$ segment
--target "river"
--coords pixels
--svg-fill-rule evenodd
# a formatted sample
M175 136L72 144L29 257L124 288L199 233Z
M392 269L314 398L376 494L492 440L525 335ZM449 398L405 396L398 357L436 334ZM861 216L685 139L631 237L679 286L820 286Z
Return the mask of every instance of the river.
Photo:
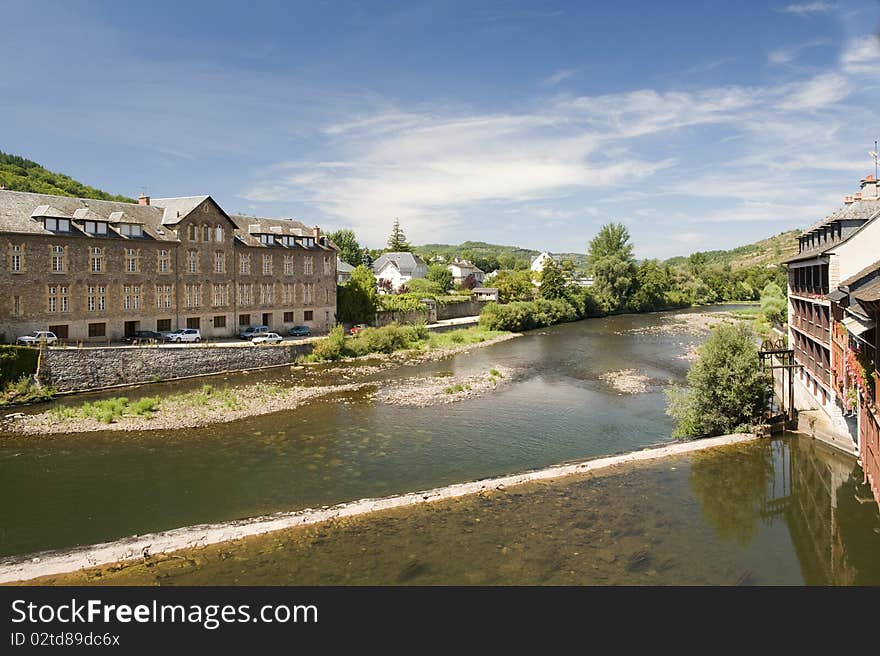
M515 368L523 377L482 398L420 409L380 404L359 393L312 403L297 409L199 429L29 437L0 435L0 556L69 547L198 523L215 522L409 491L536 468L565 461L627 451L668 441L673 425L666 415L663 388L670 382L682 382L689 363L681 356L705 336L670 328L670 312L589 320L531 332L525 336L440 361L375 373L375 379L484 372L497 365ZM653 386L644 394L622 394L601 379L603 373L632 368L649 377ZM296 383L300 372L280 369L269 372L223 377L230 384L239 385L258 380ZM130 395L174 392L198 383L184 382L153 385Z

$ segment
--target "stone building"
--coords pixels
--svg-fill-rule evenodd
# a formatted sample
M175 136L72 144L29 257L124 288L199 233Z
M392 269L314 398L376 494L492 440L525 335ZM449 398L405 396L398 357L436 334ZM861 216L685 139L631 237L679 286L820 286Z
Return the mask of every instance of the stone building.
M248 324L264 324L281 333L294 324L308 324L316 333L335 325L336 291L336 249L319 230L288 219L264 219L228 215L210 196L152 199L142 195L137 204L0 190L0 248L5 256L0 277L0 337L8 341L37 329L49 329L66 341L112 341L138 330L168 331L180 328L199 328L204 338L232 336Z
M852 305L845 313L839 302L849 295L847 288L858 280L859 272L870 269L880 255L880 195L877 181L869 174L862 180L860 193L845 198L844 206L806 230L799 238L799 253L785 262L788 268L788 310L789 344L794 350L795 361L802 366L795 379L795 401L799 410L813 410L820 413L814 417L822 426L830 443L853 453L858 452L858 429L856 419L843 396L845 389L842 376L850 333L861 339L872 329L859 309ZM875 339L872 332L867 338Z

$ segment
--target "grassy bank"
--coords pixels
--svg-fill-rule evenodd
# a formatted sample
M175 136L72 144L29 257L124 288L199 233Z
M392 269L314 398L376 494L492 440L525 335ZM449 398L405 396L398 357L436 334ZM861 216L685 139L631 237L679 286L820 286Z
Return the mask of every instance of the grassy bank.
M392 324L379 328L366 328L354 336L345 336L341 327L334 328L326 338L315 343L312 354L302 359L307 362L337 361L346 358L359 357L374 354L388 354L400 351L415 350L432 350L454 348L464 345L482 343L509 333L507 331L493 330L480 326L440 333L430 333L423 324L401 326L396 324Z

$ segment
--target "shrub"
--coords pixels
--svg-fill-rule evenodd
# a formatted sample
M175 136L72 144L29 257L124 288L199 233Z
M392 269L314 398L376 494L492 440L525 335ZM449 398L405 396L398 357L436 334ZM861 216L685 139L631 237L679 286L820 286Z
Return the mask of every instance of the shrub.
M333 361L342 358L345 346L345 338L342 326L335 326L330 332L327 337L314 343L312 354L316 360L329 360Z
M520 301L504 304L489 304L482 311L480 321L481 326L491 330L508 330L519 331L532 329L575 320L579 317L573 306L565 300L557 299L553 300L543 299L532 301Z
M667 413L678 421L673 437L716 435L745 430L763 411L766 405L769 383L767 375L760 367L755 333L740 321L736 324L721 324L715 327L707 340L698 350L699 357L687 374L688 388L683 390L675 386L667 392L668 400Z
M33 376L36 372L39 353L38 349L28 347L9 345L0 345L0 387L10 383L16 383L24 377Z

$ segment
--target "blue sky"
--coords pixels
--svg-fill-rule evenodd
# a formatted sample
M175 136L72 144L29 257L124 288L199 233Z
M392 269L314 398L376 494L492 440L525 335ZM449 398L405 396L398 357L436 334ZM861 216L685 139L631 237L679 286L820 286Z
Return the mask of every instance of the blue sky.
M382 245L396 216L413 243L476 240L582 253L601 224L613 220L628 224L639 257L660 257L735 246L820 220L858 189L858 180L874 168L867 154L880 134L877 109L880 98L880 5L873 1L651 2L234 2L32 2L3 2L4 63L0 77L0 150L19 154L111 192L137 195L143 187L154 197L211 193L228 211L295 218L330 229L349 226L372 248Z

